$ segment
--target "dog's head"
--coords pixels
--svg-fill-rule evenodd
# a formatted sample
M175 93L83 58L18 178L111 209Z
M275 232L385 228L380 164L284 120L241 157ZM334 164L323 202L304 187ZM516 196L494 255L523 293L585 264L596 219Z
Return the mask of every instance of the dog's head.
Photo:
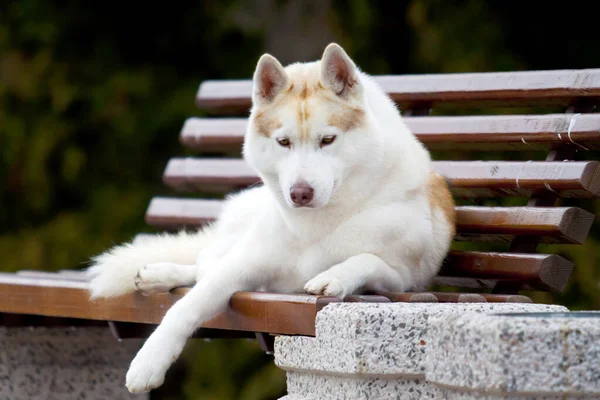
M265 54L260 58L253 77L253 103L244 145L244 158L261 176L267 185L290 207L321 208L331 203L337 194L349 195L342 190L353 177L356 171L374 166L373 157L382 146L368 115L364 101L364 90L357 67L341 47L332 43L325 49L321 61L293 64L285 68L271 55ZM362 189L353 185L357 191Z

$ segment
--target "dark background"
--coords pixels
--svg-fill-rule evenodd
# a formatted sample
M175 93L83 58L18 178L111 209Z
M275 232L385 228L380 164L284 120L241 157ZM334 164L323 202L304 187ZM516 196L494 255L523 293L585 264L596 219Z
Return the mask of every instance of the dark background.
M597 14L591 2L449 0L371 1L287 1L267 0L147 2L14 0L0 3L0 272L27 269L53 270L84 267L89 257L149 229L144 222L144 213L152 195L168 193L160 178L169 156L185 154L177 139L185 118L204 115L194 105L194 96L200 82L206 79L249 78L261 53L269 52L285 63L318 59L328 42L339 42L363 70L371 74L395 74L585 68L600 67L597 39ZM169 381L152 397L167 399L276 399L285 392L285 376L253 342L240 341L191 342L179 363L169 372ZM600 309L597 225L584 246L552 248L578 264L565 293L536 295L535 301L561 303L572 309ZM597 213L598 201L578 204Z

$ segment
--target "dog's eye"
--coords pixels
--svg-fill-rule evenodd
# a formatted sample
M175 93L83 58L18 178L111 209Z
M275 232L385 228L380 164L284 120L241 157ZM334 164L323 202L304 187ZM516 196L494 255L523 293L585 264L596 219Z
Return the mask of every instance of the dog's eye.
M336 136L334 135L327 135L329 136L324 136L321 140L321 147L324 146L328 145L334 142L336 138Z
M280 143L278 144L284 147L290 147L290 142L288 138L277 138L277 142Z

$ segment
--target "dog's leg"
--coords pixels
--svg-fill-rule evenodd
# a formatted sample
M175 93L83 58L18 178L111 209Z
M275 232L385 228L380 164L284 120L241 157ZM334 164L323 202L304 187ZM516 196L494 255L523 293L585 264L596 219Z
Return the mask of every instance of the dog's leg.
M412 275L407 267L393 268L380 258L372 254L364 253L352 257L341 263L334 266L318 275L306 283L304 290L309 293L314 294L323 294L343 298L348 295L355 293L360 289L380 290L403 291L412 285Z
M189 292L168 310L159 326L147 340L132 362L126 377L126 385L131 393L146 392L163 384L165 374L172 363L177 359L184 347L187 340L197 328L220 313L226 310L231 297L236 291L253 290L269 278L269 270L264 267L265 263L263 259L251 261L252 255L262 253L253 251L260 247L255 240L250 243L241 244L216 265L208 266L204 275ZM262 239L259 243L267 241Z
M165 262L161 262L146 265L139 269L137 274L134 279L134 283L137 290L145 293L156 292L165 292L177 287L194 285L196 281L197 269L197 265L184 265Z

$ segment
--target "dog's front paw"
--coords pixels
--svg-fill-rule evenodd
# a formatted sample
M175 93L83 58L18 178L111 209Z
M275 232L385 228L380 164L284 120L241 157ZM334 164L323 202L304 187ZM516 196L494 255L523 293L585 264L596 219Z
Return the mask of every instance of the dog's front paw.
M314 278L307 282L304 288L305 291L311 294L333 296L343 298L349 294L351 290L344 285L341 280L327 273L327 271L318 275Z
M158 366L149 360L138 360L139 356L135 358L130 367L126 377L126 386L131 393L139 393L148 392L155 388L159 387L164 382L165 372L160 366Z
M167 340L164 346L154 346L155 338L151 337L140 350L132 362L126 376L126 386L131 393L140 393L147 392L162 385L164 381L165 375L174 357L169 356L169 345Z

